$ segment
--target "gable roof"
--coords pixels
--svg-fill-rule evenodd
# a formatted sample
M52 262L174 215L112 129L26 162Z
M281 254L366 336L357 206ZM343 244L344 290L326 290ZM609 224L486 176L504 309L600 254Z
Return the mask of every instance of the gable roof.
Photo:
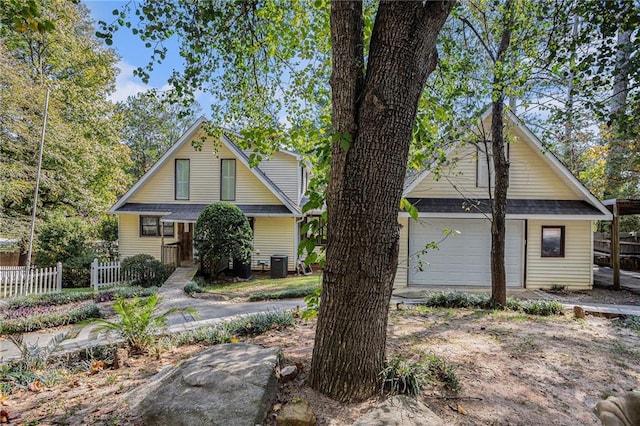
M524 141L534 146L536 152L543 156L547 161L564 179L566 183L578 193L582 195L584 200L591 204L597 211L609 218L611 217L610 213L607 209L567 168L550 150L545 148L539 138L514 114L510 111L506 111L505 114L506 119L515 125L525 136ZM412 174L405 179L405 185L403 195L405 197L409 194L431 173L431 169L425 169L417 173ZM482 123L493 113L489 107L482 115L479 122ZM448 156L455 148L455 144L446 151Z
M110 213L117 213L117 210L121 207L161 168L172 156L179 149L186 143L191 141L201 126L207 122L207 118L200 116L184 133L162 156L108 211ZM250 170L254 175L259 180L289 209L292 214L297 215L301 215L301 209L257 166L252 168L249 164L249 158L227 135L223 133L220 142L232 152L236 158Z

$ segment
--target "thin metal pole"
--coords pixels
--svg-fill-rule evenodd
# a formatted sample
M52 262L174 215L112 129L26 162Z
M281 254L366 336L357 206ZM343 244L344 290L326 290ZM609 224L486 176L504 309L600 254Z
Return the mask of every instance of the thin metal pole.
M40 142L38 162L37 166L36 183L34 197L34 202L32 212L32 217L28 253L26 262L27 274L30 269L34 235L39 187L41 172L43 152L46 128L47 120L50 89L47 88L44 108L43 123Z

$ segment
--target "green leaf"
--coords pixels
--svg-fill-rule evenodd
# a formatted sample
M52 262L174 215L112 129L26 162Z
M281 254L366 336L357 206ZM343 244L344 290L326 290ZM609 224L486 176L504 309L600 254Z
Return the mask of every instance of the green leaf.
M400 210L406 211L410 216L413 220L417 220L419 216L419 214L418 209L405 198L404 197L401 199L400 206Z

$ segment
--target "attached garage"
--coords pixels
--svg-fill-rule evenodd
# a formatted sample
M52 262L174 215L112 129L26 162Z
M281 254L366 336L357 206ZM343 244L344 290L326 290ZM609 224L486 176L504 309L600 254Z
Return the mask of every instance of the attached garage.
M490 262L491 226L490 221L485 219L459 219L421 218L416 221L409 221L409 261L408 284L416 286L426 285L437 286L441 285L452 286L490 286L491 280ZM506 226L506 250L507 286L512 287L523 287L524 232L525 220L508 220ZM415 256L432 242L438 243L438 249L429 249L425 254ZM453 231L450 235L442 234L445 229Z

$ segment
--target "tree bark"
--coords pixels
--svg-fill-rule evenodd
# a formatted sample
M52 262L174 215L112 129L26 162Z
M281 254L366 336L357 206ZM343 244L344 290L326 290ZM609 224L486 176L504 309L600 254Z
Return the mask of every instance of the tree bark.
M506 225L506 215L507 195L509 183L509 165L505 151L504 126L503 119L505 99L505 83L503 78L504 58L510 46L512 29L513 1L507 0L505 4L504 21L500 43L498 49L494 66L494 75L492 97L492 115L491 130L492 150L495 179L495 185L492 203L491 252L492 299L502 306L506 306L506 278L505 255Z
M312 388L340 401L355 401L370 397L379 389L380 373L384 366L387 320L391 292L398 262L399 236L398 212L402 193L410 140L419 100L427 78L437 63L436 38L453 5L450 1L408 2L381 1L372 33L365 76L364 72L362 3L358 1L333 1L331 7L331 20L333 51L332 97L334 137L332 145L332 162L327 196L328 240L322 292L310 378Z

